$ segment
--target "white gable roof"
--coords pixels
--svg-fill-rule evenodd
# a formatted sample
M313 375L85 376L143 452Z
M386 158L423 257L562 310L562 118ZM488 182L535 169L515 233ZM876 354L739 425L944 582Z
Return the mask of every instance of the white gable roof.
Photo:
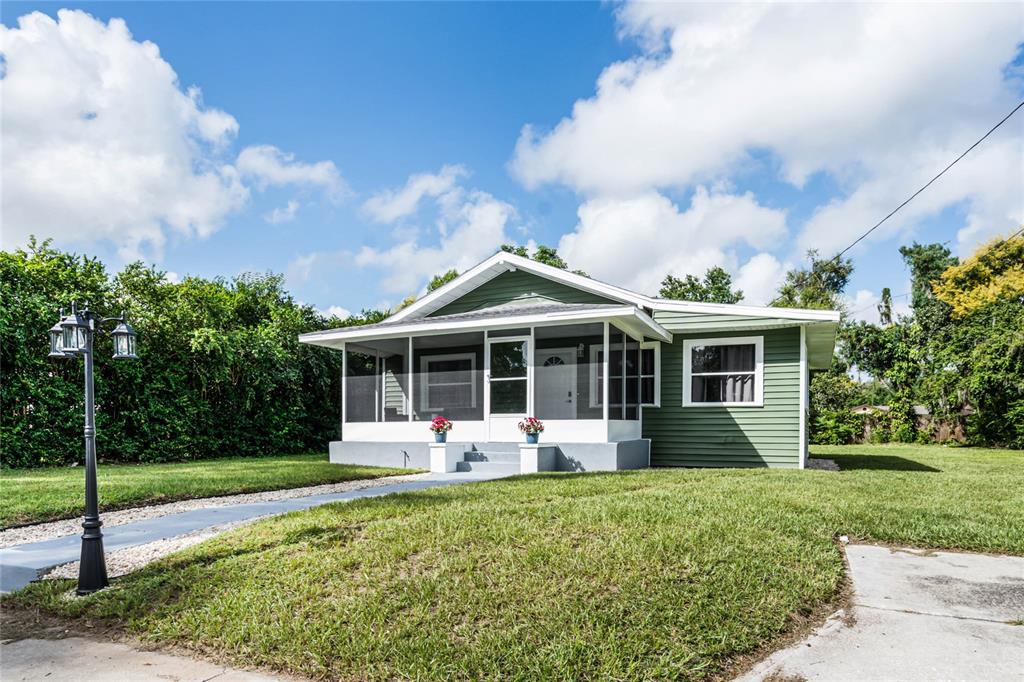
M454 279L387 318L388 322L417 319L431 314L505 272L521 270L617 301L653 310L760 317L801 321L839 322L839 311L834 311L690 302L648 296L502 251L497 253Z

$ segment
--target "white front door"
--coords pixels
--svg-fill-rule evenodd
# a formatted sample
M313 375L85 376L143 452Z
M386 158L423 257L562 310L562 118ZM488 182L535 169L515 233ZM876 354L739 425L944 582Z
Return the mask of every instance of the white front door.
M536 412L544 419L575 419L577 415L576 406L577 394L576 351L573 347L560 349L538 349L535 361L535 394Z

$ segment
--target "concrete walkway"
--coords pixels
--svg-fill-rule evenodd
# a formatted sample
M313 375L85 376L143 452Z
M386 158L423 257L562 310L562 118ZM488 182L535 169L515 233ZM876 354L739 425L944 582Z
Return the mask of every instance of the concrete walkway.
M855 596L850 609L833 615L814 635L774 654L739 679L745 682L760 680L812 680L845 681L1024 680L1024 610L1024 558L1017 557L895 549L850 544L846 549Z
M128 523L104 529L104 548L109 552L201 530L213 526L304 509L332 502L352 500L426 489L468 482L490 480L502 476L476 473L452 473L448 474L432 474L420 480L336 493L222 507L203 508L132 523ZM10 592L21 588L37 578L40 573L59 565L78 560L80 552L80 534L75 534L48 540L0 549L0 592Z
M78 637L57 640L25 639L4 643L0 649L0 666L4 682L46 681L51 682L185 682L269 682L295 679L235 669L196 659L152 651L140 651L122 643L100 642Z

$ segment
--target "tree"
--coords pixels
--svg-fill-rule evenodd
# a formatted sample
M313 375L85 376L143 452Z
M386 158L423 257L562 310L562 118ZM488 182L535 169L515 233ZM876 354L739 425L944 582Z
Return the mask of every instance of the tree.
M787 273L786 278L771 306L818 309L842 310L841 296L853 271L852 260L839 258L824 259L818 258L818 252L812 249L807 252L807 257L810 262L810 267L791 270Z
M950 306L955 317L961 318L989 304L1002 299L1016 299L1024 303L1024 236L1019 233L1008 239L997 239L981 247L969 258L962 263L949 266L934 282L934 292L937 299Z
M427 286L427 293L431 292L437 289L458 277L459 273L456 269L453 268L441 274L434 275L429 282Z
M947 268L957 264L957 258L951 255L950 250L940 243L922 244L915 242L910 246L900 247L899 251L911 273L911 305L915 320L921 327L927 338L948 328L951 310L950 306L935 297L933 284Z
M708 268L702 281L694 275L687 274L682 280L670 274L663 279L659 293L662 298L700 302L732 304L738 303L743 297L742 290L732 290L732 280L730 274L719 266Z
M501 246L502 251L525 258L529 258L537 262L553 267L564 270L568 270L569 266L561 257L554 248L543 245L537 246L531 257L526 247L510 243L506 243ZM573 270L572 273L588 277L587 273L581 270Z
M98 260L55 250L31 239L27 250L0 253L0 361L5 375L0 387L0 465L15 467L70 464L80 460L82 362L48 360L47 334L62 307L68 309L72 300L89 301L94 309L111 314L124 310L139 335L139 362L112 361L109 351L95 354L98 447L105 460L130 462L196 459L213 456L277 454L318 449L337 432L342 355L333 350L298 343L298 334L338 325L336 318L326 319L310 306L297 304L284 288L280 274L245 274L232 279L187 277L180 283L170 283L159 268L132 262L112 278Z
M880 320L880 324L884 325L888 325L892 323L892 297L890 288L884 287L881 293L881 299L878 305L878 309Z

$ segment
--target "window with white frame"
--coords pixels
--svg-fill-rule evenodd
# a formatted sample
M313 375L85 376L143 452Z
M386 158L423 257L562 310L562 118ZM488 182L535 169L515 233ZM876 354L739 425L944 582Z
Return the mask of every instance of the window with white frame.
M661 346L660 342L645 342L640 344L640 362L638 367L628 361L626 367L626 382L640 380L640 402L641 406L660 407L660 364ZM600 345L591 345L590 350L590 366L592 370L590 376L589 405L593 408L601 407L603 394L603 351ZM611 390L610 405L615 408L621 405L621 393ZM614 382L619 378L613 370L613 388L622 384ZM617 357L613 354L613 360Z
M683 406L763 406L763 336L711 339L693 339L684 341Z
M422 356L420 360L421 376L417 377L420 387L421 402L426 410L449 410L459 408L476 408L476 384L475 378L476 353L458 353L451 354Z

